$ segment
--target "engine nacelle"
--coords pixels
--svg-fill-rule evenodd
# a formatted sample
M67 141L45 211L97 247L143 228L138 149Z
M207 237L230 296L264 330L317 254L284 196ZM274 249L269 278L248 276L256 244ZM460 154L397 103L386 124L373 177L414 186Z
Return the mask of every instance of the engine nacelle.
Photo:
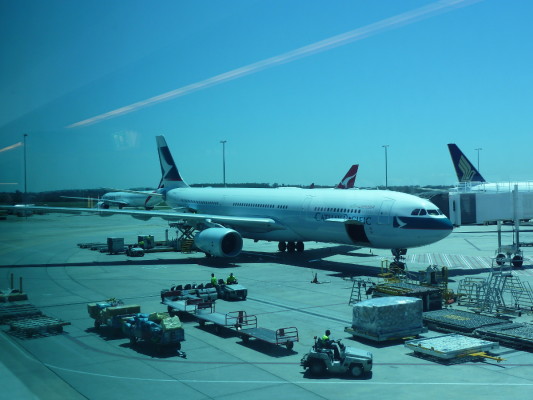
M152 217L151 215L135 214L131 214L132 217L139 220L146 221L150 220Z
M194 239L194 245L202 251L212 256L225 257L234 257L240 254L243 244L242 236L234 230L226 228L208 228L197 233Z

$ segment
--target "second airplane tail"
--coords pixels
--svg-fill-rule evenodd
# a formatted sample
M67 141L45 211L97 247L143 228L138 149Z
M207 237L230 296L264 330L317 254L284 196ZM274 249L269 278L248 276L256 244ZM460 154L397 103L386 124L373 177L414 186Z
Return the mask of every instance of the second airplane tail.
M162 176L161 181L158 188L167 190L177 188L190 187L182 178L174 161L165 139L163 135L160 136L156 136L157 145L161 168Z
M340 182L335 188L340 189L349 189L354 187L355 186L355 182L359 164L355 164L357 165L352 165L349 170Z
M452 143L448 145L449 150L452 160L459 182L486 182L479 172L474 166L462 152L457 145Z

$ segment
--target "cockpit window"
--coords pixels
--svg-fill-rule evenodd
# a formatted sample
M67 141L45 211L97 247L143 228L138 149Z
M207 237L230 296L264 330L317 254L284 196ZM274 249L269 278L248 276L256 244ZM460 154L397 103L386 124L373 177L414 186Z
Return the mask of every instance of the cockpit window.
M440 213L438 209L428 209L427 211L429 215L440 215Z
M419 215L420 211L420 209L416 209L412 211L411 215Z
M426 215L427 213L425 209L421 209L421 210L419 215L423 216L421 215Z

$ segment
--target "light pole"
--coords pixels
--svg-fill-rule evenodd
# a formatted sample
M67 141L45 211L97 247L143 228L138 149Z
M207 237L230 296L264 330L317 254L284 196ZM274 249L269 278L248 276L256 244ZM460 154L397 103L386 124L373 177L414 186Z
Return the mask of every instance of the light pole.
M480 171L479 165L479 161L480 153L479 152L483 149L481 148L477 148L475 149L477 152L477 168L479 173Z
M24 204L27 204L27 181L26 162L26 137L29 135L25 134L23 136L23 144L24 150L23 148L24 162Z
M388 188L388 163L387 150L389 146L390 145L385 145L381 146L385 149L385 174L386 184L386 188Z
M223 182L225 188L226 186L226 179L225 162L225 145L227 141L228 140L221 140L220 143L222 143L223 147Z

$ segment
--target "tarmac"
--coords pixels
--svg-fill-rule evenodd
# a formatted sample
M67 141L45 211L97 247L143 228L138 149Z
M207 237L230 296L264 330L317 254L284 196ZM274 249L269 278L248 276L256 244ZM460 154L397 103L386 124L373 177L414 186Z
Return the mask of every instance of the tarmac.
M70 323L62 333L39 335L30 338L10 333L8 325L0 325L0 398L34 399L108 399L185 398L189 400L212 399L345 399L351 397L408 400L435 398L476 399L526 398L533 388L533 355L528 351L502 346L494 353L506 360L468 359L449 364L417 356L401 341L377 342L355 339L343 331L351 324L352 308L348 303L354 278L377 280L385 259L391 261L390 251L308 242L303 253L278 253L277 243L245 241L243 254L233 259L206 258L202 253L150 253L141 258L130 258L123 254L111 255L78 247L79 243L106 242L107 237L124 237L126 243L135 242L138 235L153 235L157 241L177 235L163 220L155 219L144 222L125 216L108 217L51 214L26 217L9 216L0 223L0 290L9 289L12 275L16 289L21 279L28 301L47 315ZM186 359L171 351L159 354L147 342L131 347L127 338L115 337L104 329L96 331L87 311L87 304L117 297L127 304L139 304L144 312L167 311L160 301L160 291L178 284L208 283L212 272L219 278L226 278L231 271L248 290L247 301L216 301L216 311L222 313L241 310L258 317L258 326L266 328L298 327L299 339L292 350L252 339L246 342L233 331L216 332L211 324L201 328L195 320L183 319L186 340L182 345ZM455 290L463 277L488 277L497 245L495 226L465 226L456 229L448 238L429 246L409 250L406 259L409 272L424 271L429 265L448 266L450 278L449 287ZM370 351L374 357L373 374L355 379L343 375L309 376L300 365L301 358L326 329L331 329L333 339L342 339L344 344ZM512 271L521 281L533 282L533 247L524 247L524 267ZM512 244L511 226L504 226L503 244ZM521 232L520 242L533 242L533 232ZM532 314L523 314L515 321L532 323ZM430 330L419 338L437 337L444 334ZM451 308L464 309L452 303Z

